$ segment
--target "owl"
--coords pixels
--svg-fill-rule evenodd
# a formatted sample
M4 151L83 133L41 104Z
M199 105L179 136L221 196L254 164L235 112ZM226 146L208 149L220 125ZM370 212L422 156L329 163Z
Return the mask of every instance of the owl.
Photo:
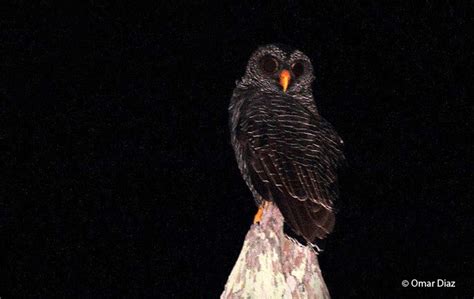
M296 237L299 242L315 246L332 231L335 223L334 202L338 196L337 171L344 160L342 148L343 141L338 135L331 124L321 117L313 98L312 83L314 79L312 63L308 57L300 51L284 45L270 44L259 48L251 55L244 75L237 83L232 96L229 108L231 140L240 172L253 196L258 208L254 221L258 223L268 203L276 204L284 218L286 233Z

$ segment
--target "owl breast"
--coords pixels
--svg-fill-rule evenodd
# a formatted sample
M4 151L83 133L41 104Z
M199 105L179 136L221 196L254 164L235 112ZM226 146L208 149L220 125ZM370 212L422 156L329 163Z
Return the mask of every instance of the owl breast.
M236 89L229 108L230 116L231 140L236 156L240 171L246 183L253 195L257 205L261 204L263 200L272 200L271 196L265 196L264 192L258 192L253 180L249 171L250 158L253 154L248 152L249 148L255 151L263 151L276 154L291 150L296 153L305 151L305 142L313 142L309 125L311 118L314 118L314 114L308 110L302 110L306 113L302 113L301 104L295 99L289 96L283 94L265 93L258 90L242 90ZM262 183L269 183L267 180Z

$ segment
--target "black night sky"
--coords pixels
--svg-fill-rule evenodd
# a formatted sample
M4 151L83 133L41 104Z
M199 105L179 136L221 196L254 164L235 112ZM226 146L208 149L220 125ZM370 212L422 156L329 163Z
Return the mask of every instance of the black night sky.
M0 217L2 248L0 298L107 297L218 298L236 260L256 209L248 189L241 178L230 143L227 108L235 83L243 74L249 55L260 45L279 42L301 49L313 60L316 78L313 92L321 114L332 123L345 142L348 166L342 177L336 227L319 259L324 277L333 298L473 297L473 247L472 160L467 158L472 149L472 94L467 93L472 70L472 6L430 1L402 6L348 2L305 5L290 0L286 4L209 6L176 1L156 1L152 5L86 3L81 6L59 6L43 1L33 6L16 4L0 12ZM434 280L439 278L456 281L456 289L401 287L402 279Z

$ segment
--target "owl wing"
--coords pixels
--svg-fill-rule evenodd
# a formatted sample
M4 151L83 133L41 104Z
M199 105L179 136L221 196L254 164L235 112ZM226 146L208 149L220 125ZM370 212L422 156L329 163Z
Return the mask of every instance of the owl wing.
M342 151L342 141L331 125L321 117L310 111L300 104L286 99L282 101L274 100L266 107L249 107L244 111L245 115L239 124L238 137L244 148L244 157L252 183L259 194L266 199L273 200L277 205L285 219L294 232L313 244L318 239L322 239L333 230L335 219L333 208L333 203L338 195L337 182L337 169L344 158Z

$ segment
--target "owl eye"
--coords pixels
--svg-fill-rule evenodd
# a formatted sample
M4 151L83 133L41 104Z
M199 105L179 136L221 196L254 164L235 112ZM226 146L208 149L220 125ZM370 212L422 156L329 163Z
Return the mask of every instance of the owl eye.
M270 74L275 73L278 69L278 62L274 57L267 55L262 58L260 63L261 69L265 72Z
M295 76L296 77L297 77L301 76L304 72L304 66L302 62L295 62L292 66L292 71Z

